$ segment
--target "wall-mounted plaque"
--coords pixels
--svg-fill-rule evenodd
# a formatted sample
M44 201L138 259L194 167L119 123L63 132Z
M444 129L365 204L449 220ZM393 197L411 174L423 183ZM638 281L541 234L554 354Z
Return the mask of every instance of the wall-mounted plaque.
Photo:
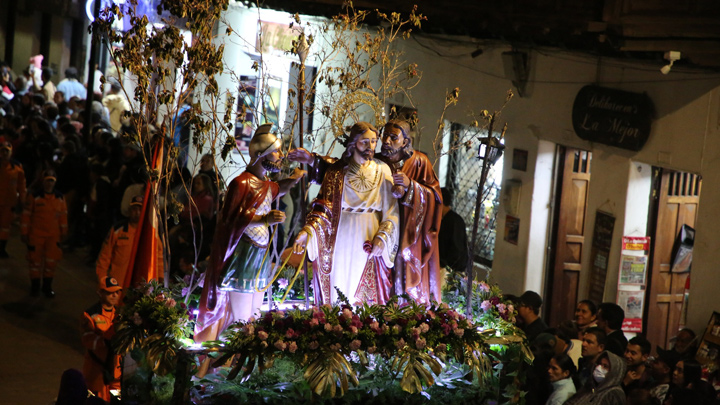
M654 109L652 102L646 94L635 93L592 85L587 85L578 92L573 105L572 116L573 127L577 135L584 140L601 143L639 152L649 137Z

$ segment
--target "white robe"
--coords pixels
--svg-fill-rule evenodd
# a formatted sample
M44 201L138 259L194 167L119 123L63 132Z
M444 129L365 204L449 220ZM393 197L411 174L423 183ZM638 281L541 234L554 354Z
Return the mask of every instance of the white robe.
M363 168L354 163L350 163L344 177L342 208L338 224L336 241L333 254L333 265L330 277L332 287L331 294L331 302L335 302L337 298L336 287L348 298L351 304L356 304L355 296L361 277L369 256L363 249L363 242L373 240L377 235L384 240L382 259L388 268L393 268L398 242L399 210L397 200L393 197L391 189L393 185L391 169L384 162L374 159ZM309 260L314 261L318 255L317 238L313 230L308 239L307 252ZM378 233L382 228L383 232Z

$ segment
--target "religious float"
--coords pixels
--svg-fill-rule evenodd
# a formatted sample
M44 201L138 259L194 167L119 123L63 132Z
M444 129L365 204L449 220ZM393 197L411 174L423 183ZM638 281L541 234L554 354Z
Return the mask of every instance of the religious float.
M444 292L447 303L425 306L412 303L351 306L343 296L337 304L303 308L299 305L264 312L260 318L236 323L227 330L220 341L197 345L192 342L193 309L198 298L183 282L168 290L153 281L130 291L121 312L113 344L116 350L137 362L137 368L123 377L122 403L183 404L189 403L202 404L244 403L256 404L347 403L445 403L449 401L523 404L525 371L532 358L523 334L513 323L515 310L510 302L506 302L498 288L482 282L473 282L473 315L469 318L460 312L465 306L463 278L450 275ZM200 378L195 375L204 356L214 357L214 371Z

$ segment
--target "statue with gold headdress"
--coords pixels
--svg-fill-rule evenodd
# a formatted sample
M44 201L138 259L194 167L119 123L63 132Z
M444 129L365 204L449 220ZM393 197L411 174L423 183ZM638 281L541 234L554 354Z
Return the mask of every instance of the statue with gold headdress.
M272 270L268 253L271 241L272 226L285 221L285 213L271 207L272 203L284 194L303 177L304 171L297 169L286 179L276 182L269 179L268 174L280 171L283 157L281 140L271 132L272 123L259 126L249 144L250 161L245 171L230 182L224 202L219 215L201 298L195 337L196 341L216 340L218 336L228 325L237 320L246 320L262 305L263 291L269 282Z
M391 272L397 251L399 230L399 211L398 204L392 193L393 186L391 168L374 156L378 138L378 130L366 121L354 124L348 136L342 141L346 148L342 158L328 166L321 181L321 188L306 218L306 224L297 236L293 248L296 254L307 252L308 259L312 262L314 271L313 284L317 304L330 304L338 299L337 289L353 303L385 304L392 294L392 281Z

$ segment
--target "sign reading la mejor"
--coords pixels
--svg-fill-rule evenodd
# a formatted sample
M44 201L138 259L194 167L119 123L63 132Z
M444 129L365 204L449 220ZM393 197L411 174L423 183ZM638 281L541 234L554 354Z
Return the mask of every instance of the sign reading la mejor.
M572 116L573 127L577 135L584 140L601 143L629 150L638 151L642 148L649 136L654 109L650 98L645 94L634 93L592 85L587 85L578 92L573 105Z

